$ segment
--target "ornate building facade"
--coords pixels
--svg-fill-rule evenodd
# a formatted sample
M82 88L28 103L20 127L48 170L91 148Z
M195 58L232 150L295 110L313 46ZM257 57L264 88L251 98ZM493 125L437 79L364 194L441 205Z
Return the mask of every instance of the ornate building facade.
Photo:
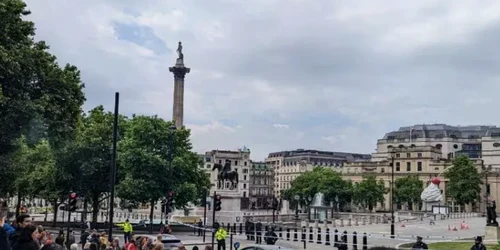
M416 146L432 146L441 150L441 158L452 160L458 155L465 155L472 159L483 159L485 165L490 165L494 168L500 168L500 128L493 126L452 126L444 124L435 124L427 125L423 124L399 128L397 131L392 131L386 134L383 138L378 140L376 153L372 154L372 161L382 161L386 159L393 148Z
M371 156L367 154L348 153L313 150L298 149L291 151L285 151L270 153L265 160L266 164L274 169L274 193L276 197L280 197L281 191L290 188L290 182L298 176L307 171L311 171L316 166L329 167L341 172L342 167L347 163L363 160L369 160Z
M427 187L432 177L438 177L441 181L439 187L442 193L443 199L442 204L451 207L453 211L465 211L484 212L485 208L486 184L489 186L490 192L489 199L497 200L500 199L500 194L499 187L500 173L497 169L485 170L489 168L485 161L478 159L473 159L474 163L483 177L482 194L478 203L461 206L456 205L446 192L446 186L448 182L444 175L445 170L452 167L452 159L443 158L443 153L441 149L434 146L414 146L412 147L399 147L393 148L386 154L386 158L375 161L356 162L345 165L342 171L344 178L351 180L355 183L362 181L363 175L370 174L375 175L378 181L382 179L388 191L391 187L391 177L393 169L391 163L394 156L394 179L405 177L409 175L418 175L419 179L423 182L423 188ZM399 210L428 211L432 208L426 208L424 204L398 204L394 203L394 209ZM391 194L389 191L385 196L385 202L375 209L389 211L391 202ZM497 206L497 211L500 211Z
M269 209L273 199L274 195L273 191L274 183L274 172L272 167L267 165L265 162L252 162L250 170L250 187L249 191L250 195L250 209Z

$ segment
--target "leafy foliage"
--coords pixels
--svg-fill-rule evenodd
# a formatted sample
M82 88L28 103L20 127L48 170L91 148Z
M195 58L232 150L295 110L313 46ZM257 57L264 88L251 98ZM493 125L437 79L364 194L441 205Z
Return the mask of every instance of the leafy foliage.
M424 187L423 186L423 182L419 179L418 175L409 175L395 180L395 188L394 192L395 202L399 203L416 204L420 202L421 200L420 196L423 191Z
M337 197L341 208L350 202L352 197L352 182L343 180L341 174L329 168L320 167L316 167L311 171L303 174L299 176L291 182L291 187L284 192L284 196L283 198L289 201L291 206L295 207L297 204L308 207L312 204L314 196L318 193L324 193L325 202L335 201L335 197ZM297 195L301 198L297 201L293 198Z
M466 156L461 155L455 158L454 162L452 167L449 167L445 173L445 177L449 180L447 184L447 192L454 200L458 204L463 205L475 202L480 197L481 187L482 182L480 174L472 161Z
M354 184L353 201L354 203L370 210L371 212L378 202L383 203L384 201L384 195L388 191L385 189L383 181L381 180L377 183L376 176L372 175L364 175L362 181L358 183Z
M120 145L120 157L122 165L119 171L123 171L126 175L117 188L117 192L120 197L130 200L141 202L156 201L164 197L170 191L177 193L175 200L178 207L182 207L191 201L195 201L204 188L209 187L209 181L207 177L198 167L202 164L201 160L195 153L191 152L191 145L189 141L189 130L176 130L171 122L166 122L162 119L155 116L134 116L130 121L129 128L126 132L124 139ZM170 152L172 152L172 162L170 165Z
M26 4L20 0L3 0L0 5L0 138L0 170L2 177L17 176L16 170L24 172L27 170L13 165L19 152L27 152L21 148L24 142L30 146L35 145L43 140L47 140L51 145L53 149L63 147L66 142L74 138L81 111L81 107L85 99L82 90L84 86L80 79L80 73L75 66L67 65L61 68L56 61L56 57L47 51L49 47L43 41L35 42L33 38L35 33L34 24L22 18L31 13L26 9ZM12 187L16 186L14 178L2 178L1 192L13 193ZM25 135L23 143L19 143L22 135Z

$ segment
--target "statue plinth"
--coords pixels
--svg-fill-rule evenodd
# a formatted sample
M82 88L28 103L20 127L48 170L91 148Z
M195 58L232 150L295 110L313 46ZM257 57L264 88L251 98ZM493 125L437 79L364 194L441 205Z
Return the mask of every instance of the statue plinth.
M485 237L484 241L486 245L487 244L495 244L499 242L500 238L500 228L497 224L497 226L490 225L492 226L486 226Z

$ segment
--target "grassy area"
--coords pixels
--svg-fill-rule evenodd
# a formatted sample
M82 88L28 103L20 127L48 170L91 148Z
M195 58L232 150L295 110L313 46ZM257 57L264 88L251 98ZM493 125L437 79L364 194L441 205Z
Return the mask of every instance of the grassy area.
M434 250L469 250L474 243L472 242L441 242L437 243L432 243L428 244L429 249ZM490 250L500 250L500 245L486 245L487 249ZM406 248L410 248L414 244L412 243L410 244L405 244L399 247L403 248L402 249Z

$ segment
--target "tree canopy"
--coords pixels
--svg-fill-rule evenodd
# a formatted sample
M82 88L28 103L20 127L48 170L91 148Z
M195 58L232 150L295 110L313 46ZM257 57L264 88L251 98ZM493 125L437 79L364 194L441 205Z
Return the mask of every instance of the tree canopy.
M400 204L404 203L409 204L417 204L421 202L421 194L424 188L423 186L423 182L419 179L418 175L410 175L408 176L402 177L395 180L395 188L394 192L395 202Z
M450 195L457 204L463 205L479 201L480 194L481 190L481 186L482 182L480 174L472 161L466 156L461 155L456 157L454 161L452 166L447 169L445 173L445 177L448 178L447 189L448 194Z
M83 92L84 85L80 79L80 72L76 67L69 64L63 67L59 66L54 55L48 52L49 46L43 41L34 41L35 30L34 23L23 19L31 13L26 8L26 4L20 0L4 0L0 6L0 145L0 170L7 175L14 174L15 168L12 164L14 154L22 145L19 141L21 136L25 135L25 143L33 145L42 140L46 140L55 148L62 147L67 141L74 138L80 116L82 104L85 100ZM0 193L12 193L11 187L15 185L13 179L2 179L2 183Z
M377 182L375 175L365 175L360 183L354 183L353 194L353 201L354 203L370 210L371 212L377 203L383 203L385 199L384 200L384 195L387 191L382 180Z

